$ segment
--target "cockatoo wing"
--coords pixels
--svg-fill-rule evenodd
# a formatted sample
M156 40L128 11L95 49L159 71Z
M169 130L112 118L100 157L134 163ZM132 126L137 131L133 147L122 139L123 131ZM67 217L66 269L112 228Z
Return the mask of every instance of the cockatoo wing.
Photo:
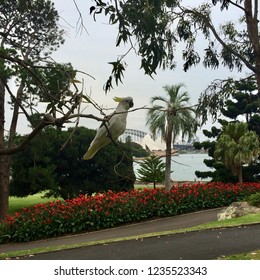
M92 158L101 148L105 146L111 142L111 140L108 136L108 132L104 124L102 124L99 129L98 129L95 137L91 143L89 148L87 152L84 154L83 158L84 160L88 160Z
M92 141L88 150L85 154L84 153L83 159L87 160L92 158L99 150L108 144L112 141L111 138L115 141L124 133L126 127L126 123L127 113L128 109L133 106L133 103L132 98L128 97L129 98L115 98L114 100L119 103L119 104L116 110L113 114L109 116L107 121L100 126L93 141Z
M88 150L83 157L84 161L90 159L102 148L107 145L111 142L111 138L115 141L119 138L120 134L121 136L125 130L126 124L126 114L117 114L112 116L108 122L106 122L106 127L103 123L101 126L98 130L95 137L91 143L89 148Z

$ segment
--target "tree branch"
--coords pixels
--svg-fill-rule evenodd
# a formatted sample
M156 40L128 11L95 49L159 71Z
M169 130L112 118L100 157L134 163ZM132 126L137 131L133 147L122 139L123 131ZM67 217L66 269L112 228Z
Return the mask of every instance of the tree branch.
M13 102L17 104L24 114L29 121L30 121L30 117L26 110L25 109L22 105L17 99L11 91L8 85L6 84L8 83L5 83L5 87L7 90L11 98L12 101L13 99Z
M0 155L10 155L18 152L24 149L27 144L44 128L51 124L46 120L42 120L36 127L26 138L20 145L12 147L13 148L1 149L0 151Z
M44 85L41 79L31 68L36 68L35 66L18 58L16 58L9 56L2 52L0 52L0 58L4 59L17 64L24 68L37 82L39 86L42 90L51 103L53 103L53 99L54 100L58 102L59 100L49 94L49 92Z
M225 48L231 53L238 58L251 70L255 73L256 73L257 69L252 64L251 65L247 59L237 52L232 48L227 45L221 38L208 17L194 10L184 9L184 13L191 14L193 14L201 18L205 24L212 32L214 36L221 45Z
M229 1L231 4L237 7L243 11L244 12L246 12L244 8L236 3L232 2L234 1Z
M77 26L79 22L81 22L80 27L81 25L81 28L77 28L77 34L80 30L81 33L83 29L85 30L88 35L88 32L84 24L84 20L83 19L82 14L78 6L76 1L74 0L73 1L78 13L79 13L79 18L77 22Z

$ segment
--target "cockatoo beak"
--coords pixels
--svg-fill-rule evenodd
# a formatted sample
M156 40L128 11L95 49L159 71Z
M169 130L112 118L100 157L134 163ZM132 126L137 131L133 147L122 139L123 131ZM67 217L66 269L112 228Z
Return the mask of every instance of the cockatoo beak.
M124 98L116 97L115 97L112 99L116 102L120 102L124 100Z

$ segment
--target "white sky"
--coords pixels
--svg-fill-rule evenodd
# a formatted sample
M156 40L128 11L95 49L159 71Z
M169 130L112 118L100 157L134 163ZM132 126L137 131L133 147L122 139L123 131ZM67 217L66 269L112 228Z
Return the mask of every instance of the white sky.
M94 1L88 0L75 0L82 14L87 33L84 29L81 33L77 33L77 23L79 19L79 14L72 0L54 0L55 5L61 16L60 24L66 31L65 44L58 51L53 54L53 58L58 62L71 62L74 68L86 72L95 77L95 80L88 77L84 76L84 89L86 93L92 93L92 98L99 104L109 108L117 106L113 100L113 96L132 96L135 104L135 108L148 105L152 96L165 94L162 88L165 84L172 85L179 83L184 83L191 98L191 105L196 104L200 93L209 85L211 81L217 78L226 78L229 76L235 77L237 73L233 73L226 69L222 68L215 70L206 69L202 66L195 67L185 73L182 69L181 50L177 48L176 58L177 66L174 70L158 71L153 81L149 76L145 76L143 70L140 70L140 58L136 56L133 52L125 58L128 65L123 83L118 86L115 85L113 90L106 94L103 90L103 86L110 74L112 67L107 63L116 60L117 56L125 53L128 47L119 49L115 47L117 32L116 27L107 25L107 18L97 16L97 20L95 23L89 12L90 6L94 4ZM140 130L148 132L148 127L145 126L146 122L146 110L141 110L129 113L128 118L127 128ZM96 128L100 125L96 121L85 119L79 123L89 128ZM89 107L83 112L88 113L93 113L100 117L98 112ZM219 11L215 15L216 20L222 20L225 15ZM198 43L202 49L207 47L207 42L202 40ZM206 1L192 0L193 4L205 2ZM202 133L198 132L198 136L202 139ZM82 80L83 76L79 75L78 79ZM185 1L189 3L192 1Z

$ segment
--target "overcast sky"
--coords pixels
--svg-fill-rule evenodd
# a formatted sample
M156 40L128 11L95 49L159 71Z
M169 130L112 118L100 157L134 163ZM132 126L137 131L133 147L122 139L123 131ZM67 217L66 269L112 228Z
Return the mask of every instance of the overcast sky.
M115 47L115 42L117 34L116 27L107 25L107 18L100 16L95 23L89 12L89 8L94 1L76 0L78 7L82 14L85 26L88 31L77 32L77 26L79 15L75 6L72 0L55 0L54 2L56 7L60 13L61 19L60 23L66 31L66 42L54 56L58 61L71 62L75 68L86 72L95 77L95 80L84 76L85 91L92 94L92 96L99 104L109 108L116 106L112 99L115 96L132 96L136 107L141 107L149 104L151 97L157 95L164 95L163 86L184 83L191 98L191 105L196 104L200 94L215 78L226 78L229 76L235 77L238 75L222 67L217 70L206 69L202 66L197 66L185 73L182 69L183 62L181 59L181 48L177 48L176 53L176 57L177 67L173 70L162 71L158 70L158 74L152 79L144 74L143 70L140 70L140 58L136 56L133 52L126 57L127 67L123 84L115 86L113 90L105 94L103 90L103 86L111 71L111 67L108 62L116 60L117 56L125 53L129 46L120 49ZM146 122L146 110L140 110L129 114L127 127L148 132L148 127L145 126ZM231 14L220 12L217 8L214 17L214 22L221 22L223 18L230 19ZM95 128L100 125L96 121L86 120L82 120L81 124L90 128ZM206 48L207 44L203 39L199 43L200 48ZM193 6L206 1L192 0ZM85 112L94 112L91 108L87 107ZM202 134L198 131L198 135L201 139ZM192 1L185 1L189 3Z
M229 76L235 77L237 73L233 73L223 68L216 70L205 69L201 66L197 66L185 73L182 69L181 50L179 47L176 51L176 58L177 66L175 70L158 71L158 74L152 79L144 74L143 70L140 70L140 58L136 56L133 52L126 57L127 67L123 84L115 86L113 90L105 94L103 90L103 86L110 74L112 69L108 62L115 61L118 55L124 54L127 50L129 46L120 49L115 47L117 32L116 27L107 25L107 18L100 16L95 23L89 12L90 6L94 4L94 1L88 0L76 0L78 7L81 12L87 31L83 29L80 33L78 24L79 14L73 0L54 0L55 5L61 17L60 22L61 27L66 30L65 43L53 56L57 62L71 62L75 69L86 72L96 78L94 80L86 76L78 75L78 80L84 78L84 90L87 94L91 94L92 98L99 104L105 107L109 108L117 106L112 97L117 96L123 97L128 96L132 96L135 104L135 108L149 105L151 97L157 95L164 95L163 86L184 83L191 98L191 105L196 104L200 94L212 80ZM148 132L148 127L145 126L146 122L146 110L139 110L128 114L127 128L140 130ZM86 119L79 123L89 128L96 128L100 125L95 121ZM87 113L93 113L100 117L98 112L93 110L91 107L87 107L84 112ZM224 14L218 11L215 15L216 20L223 18ZM199 44L202 49L208 46L202 39ZM193 5L204 1L192 0ZM199 131L198 136L202 139L202 135Z

